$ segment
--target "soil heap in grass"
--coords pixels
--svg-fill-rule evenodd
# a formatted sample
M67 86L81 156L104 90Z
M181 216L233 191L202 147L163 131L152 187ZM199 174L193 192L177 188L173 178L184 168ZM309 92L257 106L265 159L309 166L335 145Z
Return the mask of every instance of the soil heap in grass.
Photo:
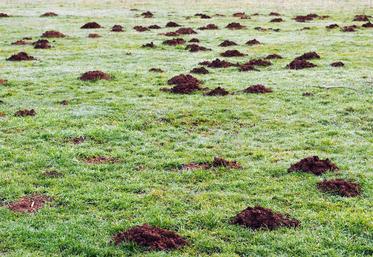
M315 52L309 52L305 53L302 55L295 58L296 59L301 60L305 60L320 59L320 56Z
M231 160L226 160L220 157L214 157L213 161L211 162L200 162L198 163L194 162L187 164L185 164L181 165L181 169L183 170L187 170L206 169L223 167L233 169L241 169L242 167L237 161ZM219 89L218 91L222 92L223 91Z
M258 66L266 67L272 65L272 63L270 61L262 59L253 59L243 65L247 65Z
M294 228L299 226L300 222L293 218L291 218L286 215L276 212L275 212L270 209L264 208L260 206L254 207L249 207L242 211L233 218L231 222L233 224L235 224L255 230L260 229L264 229L273 230L280 227L290 227Z
M261 94L268 93L272 92L272 89L260 84L256 84L258 85L254 85L250 86L243 90L243 92L248 93L252 93Z
M275 19L271 19L270 22L275 23L283 22L285 21L281 18L273 18Z
M316 67L316 65L312 63L307 61L308 60L298 59L294 59L293 61L286 66L289 69L293 69L297 70L301 69L310 68Z
M365 23L362 25L362 27L367 28L373 28L373 23L369 22Z
M330 66L335 67L343 67L344 65L344 63L340 61L336 62L334 62L330 64Z
M232 23L230 23L225 27L232 30L238 30L246 28L246 26L239 24L241 23L234 22Z
M178 27L182 26L178 24L175 22L171 21L169 22L164 26L167 27Z
M47 31L42 34L42 37L49 38L62 38L66 36L62 33L57 31L53 31L53 30L51 31Z
M174 32L178 33L180 35L197 34L198 33L191 28L180 28Z
M355 32L357 28L357 26L355 25L351 25L349 26L345 26L342 28L341 29L342 32Z
M95 71L91 71L85 72L85 73L81 75L80 80L84 81L88 81L105 80L109 80L111 79L110 75L107 74L101 71L97 70Z
M226 57L241 57L246 55L242 53L237 50L228 50L220 54L221 56Z
M19 117L34 116L36 115L36 111L33 109L20 109L22 110L18 110L14 115Z
M51 48L51 46L48 40L44 39L40 39L42 40L37 40L37 41L33 43L35 49L47 49Z
M223 42L218 45L221 47L223 47L234 46L238 44L233 41L228 40L224 40Z
M354 17L353 21L366 22L368 21L369 23L369 18L372 16L364 15L355 15L355 17Z
M148 11L144 12L140 15L143 16L145 18L152 18L154 15L152 12Z
M193 38L191 39L187 42L194 43L198 43L201 41L197 38Z
M218 87L206 93L205 96L225 96L229 94L229 92L225 89L221 87Z
M155 44L152 42L148 43L145 44L141 46L144 48L155 48Z
M59 15L53 12L47 12L43 14L42 13L41 17L54 17Z
M18 40L16 41L11 43L11 45L25 45L29 43L24 40Z
M329 24L331 25L327 25L326 28L329 29L334 29L339 27L339 25L337 24Z
M232 66L236 66L236 65L230 62L223 60L221 60L217 58L218 59L216 59L211 62L207 61L199 63L202 65L206 65L211 68L227 68Z
M258 71L254 66L254 65L249 64L251 63L246 63L244 64L243 64L239 66L239 70L242 72L251 71Z
M111 30L113 32L123 32L123 26L119 25L114 25Z
M200 17L202 19L209 19L212 17L210 16L202 13L198 13L193 16Z
M190 51L191 52L207 51L208 51L212 50L202 46L200 46L197 44L191 44L187 45L185 49Z
M341 179L335 179L331 180L325 180L321 182L319 182L317 186L320 191L326 192L339 195L345 197L354 197L360 195L360 190L361 192L360 186L359 184Z
M13 55L6 59L8 61L29 61L34 60L36 59L32 56L30 56L25 52L20 52L18 53Z
M143 32L151 30L150 29L146 27L142 26L135 26L132 28L138 32Z
M292 164L288 170L290 172L294 172L298 171L302 172L311 173L316 175L320 175L328 171L333 171L338 170L338 167L328 159L322 160L317 156L311 156L305 158L294 164Z
M0 18L3 18L10 17L8 14L4 13L0 13Z
M173 46L178 45L185 44L185 40L181 38L174 38L172 39L163 41L163 44Z
M206 68L202 67L196 67L198 68L194 68L189 72L196 74L208 74L209 72Z
M271 12L270 11L269 16L281 16L281 14L276 12Z
M266 55L265 59L270 59L268 60L275 59L282 59L282 56L277 54L271 54L267 56Z
M220 28L216 25L214 24L213 24L208 24L205 26L197 28L200 30L216 30Z
M187 75L181 74L176 76L175 76L168 80L168 84L171 85L175 85L174 87L170 89L170 92L178 94L189 94L201 89L199 85L202 83L199 80L188 74Z
M317 17L319 16L316 14L307 14L309 15L302 16L302 15L294 17L293 19L298 22L302 22L311 21Z
M149 29L160 29L162 28L158 25L155 24L153 25L148 26Z
M253 39L251 40L250 40L245 43L247 45L251 45L249 46L254 45L262 44L258 41L259 40Z
M102 28L101 25L96 22L90 22L85 24L80 28L83 29L95 29Z
M161 73L165 72L161 69L159 68L152 68L148 70L150 71L149 72Z
M31 213L35 212L40 209L45 205L45 203L52 201L53 200L49 197L44 195L34 195L30 196L25 196L21 198L17 201L10 203L8 206L9 209L16 212L20 212L24 213L27 212Z
M149 250L154 250L163 251L181 248L187 244L186 240L175 232L169 230L163 229L146 224L140 226L136 226L125 231L119 233L113 236L113 240L116 246L124 242L131 242L135 243L140 246L147 248Z

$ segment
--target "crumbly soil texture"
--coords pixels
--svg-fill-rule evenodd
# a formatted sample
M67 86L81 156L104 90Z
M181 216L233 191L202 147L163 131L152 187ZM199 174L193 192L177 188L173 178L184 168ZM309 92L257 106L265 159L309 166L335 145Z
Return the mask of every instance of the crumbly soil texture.
M22 110L18 110L15 114L15 116L21 117L34 116L36 115L36 111L33 109L20 109Z
M202 89L199 85L202 83L197 79L191 75L187 74L188 75L181 74L176 76L175 76L168 80L168 84L171 85L176 85L170 89L170 92L177 94L189 94Z
M203 169L207 169L223 167L231 169L241 169L242 167L237 161L233 160L227 160L223 158L219 157L214 157L213 161L211 162L194 162L186 164L181 165L180 169L183 170L188 170Z
M42 208L48 202L52 201L53 200L49 197L44 195L34 195L30 196L25 196L16 201L9 204L8 207L11 210L15 212L30 213L36 212L37 211Z
M56 31L50 30L52 31L47 31L42 34L42 37L49 38L61 38L65 37L65 34L62 33L58 31Z
M13 55L6 59L8 61L28 61L37 60L34 57L29 55L25 52L20 52L18 53Z
M253 85L246 88L243 92L246 93L250 93L261 94L268 93L272 92L272 90L271 88L267 88L267 87L261 84L256 84L258 85Z
M294 59L293 61L286 66L289 69L299 70L300 69L313 68L318 66L306 60L300 59Z
M328 171L335 171L339 169L337 166L328 159L322 160L317 156L311 156L305 158L294 164L292 164L288 170L290 172L294 172L298 171L302 172L311 173L315 175L320 175Z
M334 194L345 197L354 197L360 195L361 191L360 185L357 183L352 182L341 179L334 179L332 180L325 180L321 182L319 182L317 186L320 191Z
M96 22L89 22L87 23L82 26L81 25L81 29L95 29L102 28L101 25Z
M85 73L81 75L80 80L84 81L88 81L105 80L109 80L112 78L107 73L97 70L95 71L91 71L85 72Z
M210 91L205 94L207 96L225 96L229 94L229 92L225 89L221 87L218 87Z

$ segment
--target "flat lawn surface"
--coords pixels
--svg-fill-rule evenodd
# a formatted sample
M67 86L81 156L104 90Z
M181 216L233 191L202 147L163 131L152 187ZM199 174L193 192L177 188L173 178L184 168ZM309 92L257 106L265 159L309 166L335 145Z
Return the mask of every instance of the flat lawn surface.
M1 1L0 11L15 16L0 19L0 78L9 82L0 86L0 221L0 256L11 256L356 256L371 256L373 252L373 181L373 72L373 29L358 28L357 32L345 33L338 29L327 31L324 26L334 23L341 25L364 24L351 21L356 14L373 14L373 9L366 6L366 1L330 1L326 4L304 4L300 1L281 6L274 1L258 4L247 1L202 1L176 2L126 1L120 3L95 1L18 1ZM209 75L195 75L210 89L221 86L236 94L220 97L207 97L200 93L180 95L160 91L172 76L188 72L202 61L216 59L222 51L235 48L248 56L222 59L241 63L275 53L282 55L285 59L273 61L273 65L256 72L239 72L237 68L211 69ZM188 239L189 245L179 250L168 252L150 252L132 244L125 243L117 247L110 243L113 234L144 222L175 231ZM246 207L256 205L287 213L302 222L300 228L256 231L229 224L230 219ZM217 24L220 29L182 37L186 39L198 37L201 45L213 49L207 52L190 53L181 46L163 46L162 41L169 38L158 34L176 30L163 27L169 20L196 29L209 23ZM312 154L331 159L341 170L318 176L302 173L288 173L287 169L293 163ZM362 195L355 198L345 198L319 192L315 184L327 178L343 178L359 182L362 187ZM34 193L45 194L55 199L34 214L15 213L6 208L9 202ZM177 168L184 163L210 161L216 156L237 161L244 167L240 170L219 169L207 170L181 171ZM33 49L32 45L16 46L10 43L28 36L36 41L45 30L57 30L66 34L66 38L51 40L52 49ZM315 50L322 59L312 60L319 67L295 71L286 69L286 65L298 55ZM81 82L78 77L88 70L103 70L113 77L111 81ZM271 94L245 94L237 92L252 84L263 84L273 89ZM291 19L296 15L305 15L312 12L332 17L300 24ZM25 51L39 60L28 62L9 62L4 60L18 51ZM109 164L87 164L83 159L94 156L116 157L120 162ZM147 25L159 24L163 29L140 33L131 28L136 25ZM34 117L15 117L14 112L25 108L34 108L37 113ZM104 29L83 30L79 27L90 20L100 23ZM269 11L281 12L284 23L269 23ZM232 21L246 25L247 29L234 31L223 28ZM242 20L231 15L238 11L261 14ZM206 20L192 16L198 12L212 15L219 13L227 15ZM237 42L238 46L225 48L217 47L225 38ZM125 33L114 33L109 30L115 23L124 26ZM156 15L148 19L135 16L148 9ZM254 37L264 44L249 47L244 43ZM45 171L58 171L64 176L53 178L44 176ZM257 26L279 28L280 32L254 30ZM38 17L47 10L59 13L58 17ZM85 136L85 141L78 145L71 143L71 138ZM146 50L140 46L153 41L158 47ZM328 64L342 60L346 67L334 68ZM99 33L102 38L88 39L87 35L94 32ZM164 69L164 73L148 73L152 67ZM61 100L69 100L69 106L60 105ZM314 96L301 96L308 91ZM307 25L311 30L300 30Z

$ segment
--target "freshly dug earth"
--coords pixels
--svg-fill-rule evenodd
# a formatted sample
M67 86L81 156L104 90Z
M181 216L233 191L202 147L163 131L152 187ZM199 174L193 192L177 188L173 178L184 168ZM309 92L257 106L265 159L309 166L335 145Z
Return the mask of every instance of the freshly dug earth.
M143 16L145 18L152 18L154 15L152 12L148 11L144 12L140 15Z
M1 79L0 80L0 85L3 85L7 83L7 80Z
M337 24L331 24L325 27L328 29L334 29L339 27L339 25Z
M294 172L298 171L315 174L316 175L320 175L328 171L334 171L338 170L338 167L328 159L322 160L317 156L311 156L305 158L294 164L292 164L288 170L288 172Z
M147 248L149 250L157 250L162 251L176 249L180 248L186 245L187 243L186 239L177 234L176 232L156 227L146 224L140 226L136 226L125 231L119 233L113 236L113 240L116 246L124 242L133 242L140 246Z
M254 45L261 44L258 40L254 39L250 40L245 43L247 45L251 45L249 46Z
M201 90L200 86L201 82L199 80L188 74L187 75L181 74L176 76L175 76L168 80L168 84L171 85L175 85L174 87L170 89L170 92L178 94L189 94L195 91L200 90Z
M150 29L146 27L142 26L135 26L132 28L138 32L143 32L151 30Z
M199 64L206 65L211 68L227 68L232 66L236 66L236 65L230 62L225 61L225 60L216 59L211 62L201 63Z
M353 20L353 21L357 21L364 22L369 21L370 16L364 15L355 15L354 19Z
M169 21L171 22L169 22L164 26L167 27L178 27L182 26L180 25L175 22Z
M181 28L175 31L175 32L179 34L180 35L196 34L198 33L191 28Z
M360 195L361 190L359 184L341 179L334 179L332 180L325 180L321 182L319 182L317 186L320 191L336 194L345 197L354 197Z
M200 46L196 44L190 44L186 46L186 50L189 50L191 52L206 51L210 51L211 49L201 46Z
M264 93L268 93L272 92L272 89L260 84L256 84L258 85L254 85L250 86L243 90L243 92L248 93L254 93L258 94L259 93L263 94Z
M283 22L285 21L281 18L273 18L275 19L271 19L270 22L274 23Z
M99 156L95 156L93 157L89 157L84 159L84 162L88 164L100 164L111 163L115 163L119 162L119 159L112 157Z
M219 29L217 25L213 24L208 24L208 25L201 27L197 28L200 30L215 30Z
M35 49L47 49L51 48L51 45L50 45L48 40L44 40L43 39L39 40L33 43Z
M261 59L253 59L251 60L247 63L245 64L255 66L260 66L264 67L272 65L272 63L270 61Z
M148 70L150 71L149 72L161 73L165 72L161 69L159 68L152 68Z
M221 47L223 47L234 46L238 44L234 42L229 40L225 40L220 44L218 45Z
M342 28L341 29L342 32L355 32L357 27L356 25L352 25L348 26L345 26Z
M209 72L206 68L202 67L196 67L198 68L194 68L189 72L196 74L208 74Z
M275 59L280 59L284 58L280 55L276 54L271 54L267 56L266 55L265 59L270 59L268 60Z
M114 25L111 30L113 32L123 32L123 26L119 25Z
M316 67L316 65L312 63L307 61L307 60L298 59L294 59L293 61L286 66L289 69L293 69L297 70L301 69L310 68Z
M319 59L320 59L320 56L315 52L307 52L300 56L295 58L295 59L304 60Z
M26 212L31 213L35 212L40 209L45 205L45 203L52 201L53 200L49 197L44 195L34 195L30 196L25 196L21 198L17 201L10 203L8 206L9 209L16 212L20 212L24 213Z
M338 62L334 62L330 64L330 66L335 67L343 67L345 64L343 62L339 61Z
M197 13L193 16L200 17L202 19L210 19L211 17L211 16L201 13Z
M373 28L373 23L369 22L368 22L364 24L363 23L362 27L367 28Z
M42 37L49 38L62 38L66 36L62 33L57 31L53 31L53 30L51 31L47 31L42 34Z
M300 222L293 218L291 218L286 215L276 212L275 212L270 209L261 207L260 205L255 207L249 207L242 211L233 218L231 222L233 224L235 224L255 230L260 229L264 229L273 230L280 227L290 227L294 228L299 226Z
M54 17L59 15L53 12L47 12L43 14L42 13L41 17Z
M223 88L222 87L218 87L210 91L205 94L207 96L225 96L229 94L229 92Z
M16 41L11 43L11 45L25 45L29 43L24 40L18 40Z
M178 45L185 44L185 40L181 38L176 38L172 39L163 41L163 45L164 44L172 46Z
M33 109L21 109L23 110L18 110L15 114L15 116L22 117L30 116L34 116L36 115L36 111Z
M101 25L96 22L90 22L85 24L80 28L83 29L95 29L102 28Z
M221 56L226 57L241 57L246 55L242 53L237 50L228 50L220 54Z
M142 45L143 48L155 48L155 44L152 42Z
M226 160L222 158L218 157L214 157L213 161L211 162L203 162L197 163L193 162L188 164L185 164L181 165L181 170L187 170L206 169L223 167L233 169L241 169L242 167L237 161L231 160Z
M3 18L10 17L8 14L4 13L0 13L0 18Z
M198 43L201 41L197 38L193 38L191 39L187 42L194 43Z
M246 64L243 64L239 66L239 70L242 72L251 71L258 71L254 66L248 63L244 63Z
M239 23L233 22L234 23L230 23L225 27L232 30L237 30L246 28L246 26L244 26Z
M36 60L33 56L29 56L26 52L20 52L17 54L15 54L5 60L9 61L27 61Z
M105 80L109 80L111 79L110 75L107 74L101 71L97 71L99 70L95 71L91 71L85 72L85 73L81 75L80 80L84 81L88 81Z
M155 24L153 25L148 26L149 29L160 29L162 28L158 25Z

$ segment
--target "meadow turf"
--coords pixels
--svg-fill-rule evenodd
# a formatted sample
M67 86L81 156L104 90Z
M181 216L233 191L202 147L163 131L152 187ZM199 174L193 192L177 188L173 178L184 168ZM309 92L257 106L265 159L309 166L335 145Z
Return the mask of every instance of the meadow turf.
M343 33L339 29L328 31L325 26L334 23L341 25L363 24L352 20L355 14L373 14L373 9L366 6L367 1L336 1L335 5L303 5L300 0L288 5L276 5L274 1L258 4L248 1L172 1L157 1L34 1L5 1L0 3L0 11L14 16L0 19L0 78L9 81L0 87L0 187L0 256L336 256L373 256L373 248L373 29L359 29L353 33ZM273 65L256 72L239 72L237 68L211 69L209 75L195 75L208 88L223 87L236 94L220 97L206 97L201 94L179 95L160 91L171 77L188 72L202 61L216 59L222 51L235 48L248 56L223 59L235 62L243 62L275 53L282 55L284 59L273 61ZM128 242L116 247L110 242L113 234L144 223L176 231L190 242L187 246L179 250L167 252L150 252ZM286 213L301 221L301 226L295 229L282 228L272 231L254 231L230 224L231 218L247 207L257 205ZM196 37L212 51L193 53L184 50L185 46L167 46L160 44L167 38L158 34L176 29L170 28L139 33L131 28L136 25L165 25L170 20L187 27L197 28L214 22L220 29L182 37L186 39ZM341 169L318 177L311 174L286 172L289 166L300 159L312 155L331 159ZM316 183L328 178L343 178L359 182L362 187L361 197L345 198L317 191ZM34 214L15 213L6 208L8 203L34 193L45 194L55 199ZM177 169L183 163L210 161L216 156L238 161L244 168L238 170L220 169L187 171ZM54 48L45 50L33 49L32 45L16 46L10 44L28 35L37 40L45 30L56 30L66 34L66 38L50 40ZM311 61L319 67L295 71L286 69L286 65L298 55L315 50L322 58ZM77 79L81 74L90 70L103 70L114 78L109 81L84 82ZM253 84L263 84L273 89L271 94L245 94L238 92ZM299 24L291 19L295 15L305 15L312 12L332 17ZM23 50L39 60L28 62L7 62L6 57ZM83 159L94 156L118 157L119 162L110 164L87 164ZM35 117L15 117L14 112L25 108L34 108L37 113ZM89 21L99 22L105 28L94 30L81 30L80 26ZM247 25L247 30L231 31L223 27L234 21ZM282 12L284 23L270 23L269 11ZM262 14L246 20L231 17L237 11ZM197 12L209 14L221 13L227 16L204 20L193 16ZM237 42L239 46L223 48L218 46L225 38ZM156 17L149 19L134 16L149 9ZM259 32L254 27L281 28L280 32ZM109 32L115 23L124 26L125 33ZM80 145L71 144L71 138L83 136L87 139ZM264 44L248 47L244 42L255 38ZM59 171L63 176L54 178L43 175L47 171ZM46 11L57 12L59 17L38 17ZM145 49L140 46L152 41L158 46L154 49ZM342 60L346 67L334 68L328 64ZM88 39L87 34L98 32L102 38ZM148 73L149 68L162 68L164 73ZM69 106L60 105L61 100L69 100ZM314 96L301 96L308 91ZM300 30L308 25L311 30ZM137 13L129 8L141 9Z

